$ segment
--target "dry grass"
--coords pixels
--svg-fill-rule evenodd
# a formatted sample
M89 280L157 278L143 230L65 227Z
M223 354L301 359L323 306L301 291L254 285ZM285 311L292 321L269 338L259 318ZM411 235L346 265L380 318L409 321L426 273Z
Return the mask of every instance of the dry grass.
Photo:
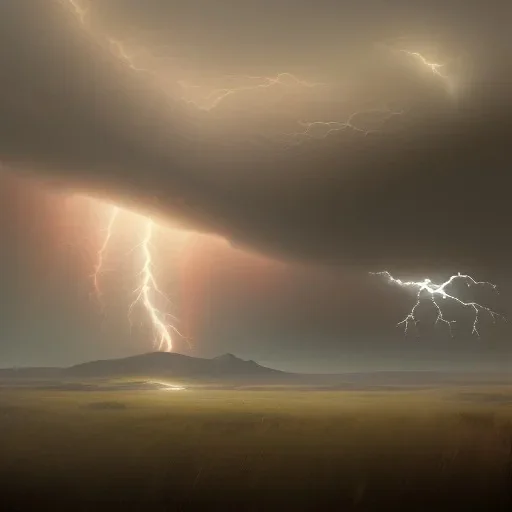
M5 497L12 501L30 499L57 504L106 501L127 507L163 509L191 510L204 502L211 511L215 502L231 510L304 510L339 509L378 510L402 506L412 510L428 510L454 504L490 510L506 509L510 505L511 473L512 409L480 401L473 403L442 392L273 392L261 391L105 392L27 391L0 392L0 433L1 481L8 483Z

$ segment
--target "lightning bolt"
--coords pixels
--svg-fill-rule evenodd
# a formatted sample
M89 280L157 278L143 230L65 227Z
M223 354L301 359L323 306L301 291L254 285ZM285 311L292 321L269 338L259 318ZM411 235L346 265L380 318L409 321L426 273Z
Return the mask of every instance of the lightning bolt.
M259 91L279 87L289 87L287 88L299 87L309 89L326 86L326 84L320 83L312 83L302 80L290 73L285 72L273 77L247 76L248 77L230 77L239 80L246 80L259 82L255 84L228 88L222 88L214 89L197 100L190 99L190 94L191 90L200 88L198 86L190 85L181 80L179 84L184 90L183 100L201 110L210 111L219 106L228 97L237 95L241 93Z
M152 243L156 226L153 220L144 217L144 230L139 234L140 242L136 247L140 249L141 263L140 270L137 275L139 283L134 292L137 295L129 307L128 316L131 325L133 326L133 315L135 307L139 305L145 313L151 325L154 334L153 345L157 350L170 352L173 348L173 334L177 334L189 343L189 341L178 329L175 325L179 320L168 311L172 305L170 300L162 290L158 283L154 270L154 263L152 251ZM102 292L100 284L101 276L104 271L107 253L117 226L121 223L121 213L129 214L118 207L112 206L105 231L105 236L98 251L94 271L92 275L93 287L98 300L102 303ZM163 302L162 308L157 307L157 302ZM130 224L133 224L133 219L130 219Z
M182 92L180 99L187 104L192 106L199 110L209 112L216 108L228 98L237 96L241 94L246 93L276 89L280 87L290 89L297 88L308 89L324 87L328 84L318 83L311 83L300 79L291 73L283 72L274 77L256 76L234 76L222 77L226 81L244 81L257 82L250 85L243 85L231 87L227 87L215 88L205 94L196 94L197 98L193 98L193 91L198 91L203 88L201 86L189 84L183 80L179 80L177 83ZM128 66L132 70L138 72L146 72L154 76L157 81L160 77L147 68L140 67L136 64L133 56L135 52L129 52L124 42L109 38L108 42L113 54Z
M395 112L390 110L384 110L380 109L378 110L358 111L350 115L346 121L319 121L307 122L299 121L298 124L304 129L288 135L291 141L291 145L298 145L306 139L324 139L337 132L342 132L348 130L359 132L365 136L378 130L372 129L366 129L354 123L355 117L365 114L384 114L381 120L378 124L382 127L383 124L392 117L403 114L402 111Z
M84 7L83 3L79 0L63 0L61 2L69 5L82 26L85 26L86 19L88 12L88 8Z
M153 269L154 265L151 246L155 225L151 219L146 219L144 231L140 245L142 260L141 270L139 274L140 283L136 290L136 297L129 308L129 317L131 321L134 308L139 304L143 307L152 326L154 334L154 345L157 350L171 352L173 348L173 332L184 338L173 323L177 321L176 317L158 308L156 304L157 296L164 300L166 307L170 304L169 298L164 294L159 285ZM121 212L120 208L113 206L106 229L106 234L98 253L92 277L94 290L97 297L101 299L102 293L100 285L100 277L104 270L106 254L114 232L115 223ZM140 67L136 64L125 44L115 39L106 37L105 39L112 54L135 72L148 72L148 70ZM70 8L83 29L92 32L87 19L89 7L79 0L61 0Z
M128 66L131 70L138 72L148 72L147 69L136 66L135 62L132 56L128 52L128 51L123 43L110 37L107 41L114 55Z
M467 302L454 295L447 292L446 288L453 283L457 281L462 281L469 287L476 285L485 285L490 287L494 290L497 289L496 285L485 281L477 281L469 275L459 273L451 276L448 280L439 284L434 283L428 278L421 281L403 281L393 277L388 271L374 272L369 274L385 276L389 282L393 283L401 287L417 288L416 302L407 316L396 325L399 326L404 326L404 331L407 335L410 324L414 324L416 328L419 321L416 316L419 307L420 307L425 296L431 301L437 311L436 324L440 322L444 324L448 327L450 334L453 338L452 325L457 322L454 320L449 320L444 317L442 308L436 300L436 296L440 297L444 300L448 299L456 303L465 308L473 309L474 315L474 319L472 325L472 334L480 336L478 328L481 313L486 313L491 317L494 323L498 317L504 318L502 316L489 308L473 301Z
M145 234L140 245L143 262L140 274L141 281L139 287L135 290L136 294L136 298L131 304L129 312L130 316L133 309L137 304L141 304L146 312L152 325L155 336L155 346L158 350L168 352L172 351L173 346L172 339L172 331L182 337L183 336L176 327L169 322L170 318L175 321L176 317L159 309L155 304L155 296L160 296L166 303L170 303L169 299L160 288L154 274L153 265L154 267L151 245L154 229L154 223L150 218L146 222Z
M283 72L273 76L225 76L220 81L221 86L214 88L191 84L184 80L169 80L168 72L158 73L150 66L146 66L135 58L136 52L130 50L125 43L103 34L94 32L94 37L105 40L111 53L133 71L147 73L149 79L168 96L172 96L199 111L210 112L224 104L229 98L244 97L256 92L284 91L288 93L298 90L302 91L328 87L325 83L305 81L290 73ZM294 128L287 133L279 132L276 136L287 150L308 140L325 139L334 134L350 130L366 136L381 130L383 126L391 117L403 114L389 109L355 111L345 119L337 120L289 121ZM439 77L446 78L441 71L443 64L428 61L420 52L403 49L399 51L417 60ZM85 30L92 31L86 17L88 10L80 0L61 0L70 4L78 21ZM382 115L379 122L369 124L360 120L361 114L378 114ZM176 84L178 88L170 87L170 82Z
M200 110L209 112L215 109L228 98L260 90L269 90L278 87L310 89L327 86L323 83L309 82L300 79L291 73L283 72L274 77L256 76L234 77L224 77L224 80L248 81L253 83L238 86L214 88L205 94L200 93L201 86L188 84L184 79L175 81L181 91L180 100ZM92 30L86 16L90 9L90 4L82 0L60 0L69 6L82 27L92 33L97 38L105 40L112 53L133 71L148 73L162 90L167 94L176 94L170 90L168 81L153 70L136 64L134 58L135 52L128 50L125 43ZM302 129L291 136L294 141L301 140L308 138L324 138L336 132L344 131L349 128L367 135L376 130L366 130L353 123L354 117L360 113L356 112L345 121L332 120L328 121L298 122ZM441 71L445 64L429 61L421 52L402 49L398 51L415 59L430 70L435 75L444 79L449 79ZM317 137L312 133L320 133L324 134ZM289 138L291 134L284 134Z
M110 241L112 237L114 225L116 219L119 213L119 207L113 207L110 215L106 230L106 234L102 244L98 252L98 255L96 263L94 267L94 272L92 276L94 289L97 297L101 301L102 293L99 282L104 267L105 257Z
M440 69L445 66L442 64L428 61L421 53L417 52L413 52L405 50L400 50L401 52L406 54L416 59L431 70L433 74L434 74L442 78L448 78L440 72Z
M192 85L180 79L177 83L182 92L180 100L200 110L209 112L217 107L229 97L244 93L280 87L292 88L297 87L308 89L324 86L327 84L305 82L291 73L283 72L274 77L256 76L232 76L224 77L224 81L248 81L253 83L246 85L216 88L205 94L199 94L199 98L193 98L193 91L198 91L202 86ZM133 56L135 52L130 51L125 43L113 38L103 36L112 54L134 71L150 73L157 82L161 81L161 77L149 69L140 66L136 64ZM61 0L61 2L68 5L83 29L92 32L86 18L90 7L86 8L80 0ZM98 37L98 34L93 34Z

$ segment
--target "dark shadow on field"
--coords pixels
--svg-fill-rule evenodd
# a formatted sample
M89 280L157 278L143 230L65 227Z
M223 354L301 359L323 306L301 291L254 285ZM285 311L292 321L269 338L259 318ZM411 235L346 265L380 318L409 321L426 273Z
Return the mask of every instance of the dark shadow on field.
M287 472L297 473L293 459L286 465L281 465L279 478L272 482L267 477L253 478L241 461L236 475L232 473L227 480L225 473L215 474L215 467L204 466L194 473L180 464L180 470L191 477L186 483L183 475L164 467L160 475L145 479L138 474L120 468L115 474L92 479L88 474L44 476L27 482L23 473L12 472L8 475L2 474L0 503L3 510L69 510L200 511L288 511L309 512L325 510L346 511L376 511L399 510L430 512L434 510L509 511L511 503L506 488L509 482L502 479L484 484L478 479L465 474L454 476L447 474L441 479L432 479L432 473L441 469L433 462L419 471L399 463L392 467L386 465L386 461L376 465L357 482L353 477L347 485L346 467L315 460L310 461L312 465L302 481L286 476ZM400 481L388 474L392 471L405 475ZM471 462L463 453L461 457ZM414 476L406 476L413 470ZM240 484L245 479L248 483Z
M438 399L439 409L432 406L435 395L423 390L417 393L341 393L209 391L174 393L158 392L97 394L76 392L15 390L0 393L0 510L96 510L193 511L197 510L248 511L311 511L350 510L365 511L512 510L512 416L503 415L501 411L460 400L447 407L444 398Z

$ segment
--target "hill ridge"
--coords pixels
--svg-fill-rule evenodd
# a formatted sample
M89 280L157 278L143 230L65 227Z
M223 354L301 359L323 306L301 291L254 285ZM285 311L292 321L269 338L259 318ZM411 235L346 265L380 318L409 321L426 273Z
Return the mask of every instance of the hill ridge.
M287 373L260 365L252 360L244 360L230 353L225 354L212 358L201 358L178 353L154 352L150 352L142 354L114 359L106 359L77 364L63 370L66 375L85 377L122 374L131 375L142 375L158 373L162 376L168 375L185 377L214 376L223 377L238 376L248 376L253 377L283 374Z

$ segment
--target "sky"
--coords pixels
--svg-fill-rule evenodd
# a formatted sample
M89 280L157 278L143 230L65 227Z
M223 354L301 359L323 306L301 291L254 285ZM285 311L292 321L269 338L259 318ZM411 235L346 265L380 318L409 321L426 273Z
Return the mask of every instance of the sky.
M0 365L58 365L152 350L152 335L142 312L136 312L136 329L126 317L140 278L140 244L147 220L126 212L108 251L108 271L100 275L105 294L99 299L91 282L111 210L106 202L154 219L159 231L154 240L155 269L190 344L176 335L175 350L209 358L225 351L287 369L330 371L370 368L469 367L506 364L510 334L506 322L482 326L482 338L471 336L471 315L459 318L458 310L448 311L459 320L454 340L426 314L419 338L405 337L396 326L414 304L414 294L368 273L389 270L398 277L441 281L460 271L499 285L499 297L479 288L472 297L505 313L510 305L512 245L508 236L510 212L510 44L506 35L512 8L505 3L376 1L350 2L291 0L253 2L217 1L110 0L92 1L5 0L0 6L0 114L0 231L2 238Z

